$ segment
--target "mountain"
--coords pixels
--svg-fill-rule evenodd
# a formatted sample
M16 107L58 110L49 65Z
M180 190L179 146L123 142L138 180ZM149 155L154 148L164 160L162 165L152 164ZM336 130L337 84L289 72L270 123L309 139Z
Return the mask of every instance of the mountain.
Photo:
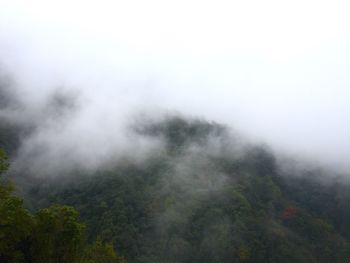
M265 145L254 145L233 132L226 126L200 119L171 115L158 120L145 119L130 127L130 133L152 141L157 140L161 142L159 146L138 161L130 157L112 159L96 171L87 172L78 168L66 174L38 178L21 172L13 175L25 199L26 206L34 211L56 204L72 206L80 213L81 220L87 225L88 238L91 242L97 238L113 243L115 248L128 262L143 263L164 263L263 262L348 262L350 255L350 188L347 179L317 167L305 166L291 168L293 161L283 160ZM16 153L16 147L20 147L21 128L13 128L3 123L0 127L0 147Z

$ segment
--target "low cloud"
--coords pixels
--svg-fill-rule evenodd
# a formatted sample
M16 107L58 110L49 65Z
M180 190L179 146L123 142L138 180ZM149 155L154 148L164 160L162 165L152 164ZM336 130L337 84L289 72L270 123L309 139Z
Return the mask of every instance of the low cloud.
M246 4L224 2L213 6L195 1L167 4L155 1L145 4L117 4L94 1L62 1L54 4L39 0L27 4L16 1L0 4L0 60L3 74L1 87L13 95L1 99L1 116L26 126L28 130L19 153L18 162L31 162L31 158L57 170L68 158L73 164L82 163L95 170L102 159L109 159L111 155L135 154L149 148L149 143L134 137L128 128L138 114L147 112L151 116L174 111L190 116L200 117L229 125L253 140L265 142L277 151L310 159L341 170L349 171L350 142L347 137L350 132L349 111L349 83L348 72L350 57L348 49L350 27L349 18L342 2L330 5L309 0L277 5L273 0L263 4L256 0Z

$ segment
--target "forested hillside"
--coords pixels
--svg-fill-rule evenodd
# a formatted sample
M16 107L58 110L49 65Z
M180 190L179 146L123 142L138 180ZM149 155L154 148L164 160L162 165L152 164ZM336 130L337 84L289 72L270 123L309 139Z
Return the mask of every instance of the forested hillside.
M350 257L350 187L346 180L316 167L287 169L267 147L245 142L225 126L198 119L192 119L176 116L169 116L159 121L144 121L131 126L132 132L146 138L159 140L163 143L159 150L139 161L128 158L119 158L88 174L78 169L67 174L39 177L24 173L10 174L18 184L19 194L25 197L25 205L34 215L25 210L17 197L17 206L3 206L13 197L9 193L1 197L2 219L5 213L18 213L19 220L31 221L22 225L38 230L21 230L26 240L31 240L29 251L14 241L22 256L13 256L2 244L9 236L13 236L18 226L16 222L6 228L1 220L1 235L0 262L10 262L15 257L21 262L118 262L125 259L115 255L110 261L102 261L90 255L89 261L77 257L65 261L59 259L67 250L60 245L68 246L74 239L58 236L56 227L69 227L60 213L68 211L74 220L74 226L86 229L86 241L87 247L113 244L115 250L129 262L141 263L156 263L275 262L344 262L348 262ZM15 153L20 141L21 128L7 126L2 123L0 145L11 153ZM45 246L35 244L47 244L48 239L53 261L42 261L41 251ZM52 230L44 228L47 215L55 222ZM74 209L79 212L81 221L77 221L78 216Z
M350 76L350 0L321 1L313 0L292 1L260 0L238 1L159 0L137 1L62 0L58 1L0 1L0 263L350 263Z

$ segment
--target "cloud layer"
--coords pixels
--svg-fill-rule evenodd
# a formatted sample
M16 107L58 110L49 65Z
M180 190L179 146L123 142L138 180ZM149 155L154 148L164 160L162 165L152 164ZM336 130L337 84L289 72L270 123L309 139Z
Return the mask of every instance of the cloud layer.
M128 135L124 128L135 112L157 112L174 110L193 116L200 116L228 124L256 139L265 141L277 149L300 155L304 155L341 168L350 169L347 159L350 153L350 121L349 116L350 81L348 74L350 67L350 19L348 15L349 7L347 1L316 1L308 0L286 4L279 1L247 1L240 3L229 1L179 1L172 3L161 1L130 1L123 3L116 1L33 1L27 3L18 0L0 3L0 61L3 74L9 73L16 83L11 86L25 109L17 115L33 114L42 123L35 136L31 137L30 145L54 143L60 155L84 156L89 148L99 148L98 155L107 156L117 148L122 149ZM50 110L49 104L57 91L74 97L74 106L66 113L41 114Z

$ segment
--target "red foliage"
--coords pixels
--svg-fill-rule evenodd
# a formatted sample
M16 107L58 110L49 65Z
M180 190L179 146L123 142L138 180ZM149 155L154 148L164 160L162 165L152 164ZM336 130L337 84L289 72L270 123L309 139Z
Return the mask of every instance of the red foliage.
M296 208L292 207L287 207L287 209L286 207L282 213L282 219L286 220L287 219L295 218L298 214L298 210Z

